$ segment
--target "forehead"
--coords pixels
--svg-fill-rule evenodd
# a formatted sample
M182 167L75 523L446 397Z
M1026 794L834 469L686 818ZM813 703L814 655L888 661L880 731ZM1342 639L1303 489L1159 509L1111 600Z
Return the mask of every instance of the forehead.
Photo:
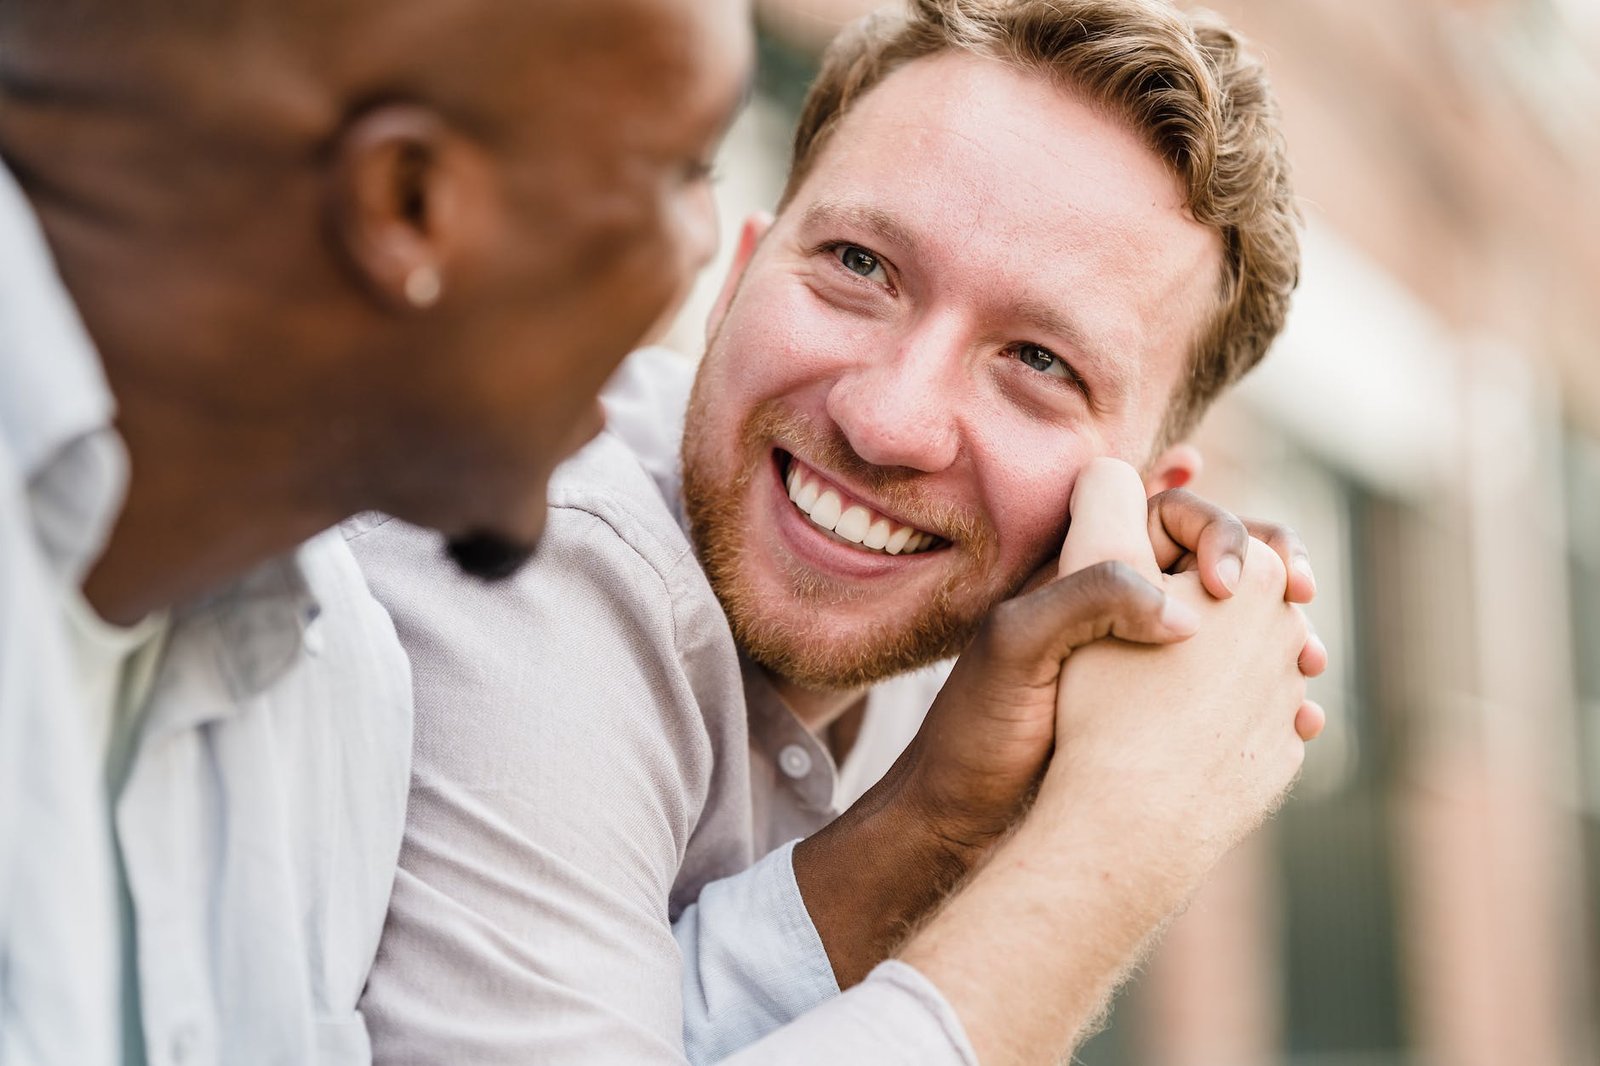
M1108 359L1181 361L1213 301L1221 261L1218 235L1188 217L1180 180L1133 131L1100 108L1044 78L994 60L948 52L906 64L861 98L842 118L786 210L781 225L796 227L836 211L888 221L896 243L915 242L915 263L894 262L897 268L928 272L924 282L966 302L999 309L1021 306L1043 308L1068 321ZM1162 404L1171 392L1131 379L1132 397L1156 391Z
M673 111L700 109L713 112L721 119L743 99L751 77L755 46L749 0L650 0L640 6L648 13L639 17L655 31L633 36L652 53L635 57L643 65L637 72L645 83L676 90L653 98ZM619 38L629 36L617 29Z
M540 102L539 110L565 126L582 130L587 142L617 146L634 154L697 151L723 130L744 98L753 67L754 43L748 0L601 0L567 14L566 32L550 34L551 54L533 70L529 95Z

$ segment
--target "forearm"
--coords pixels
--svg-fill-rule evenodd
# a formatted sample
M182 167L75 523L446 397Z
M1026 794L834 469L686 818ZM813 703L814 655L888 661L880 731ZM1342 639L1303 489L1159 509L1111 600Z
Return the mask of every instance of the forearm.
M1053 795L1049 781L1028 819L900 951L900 958L926 976L947 999L963 1023L980 1060L986 1064L1061 1062L1090 1031L1118 986L1172 913L1181 907L1201 872L1163 865L1159 853L1130 845L1141 836L1141 826L1108 817L1105 797L1073 796L1065 788Z
M879 963L888 957L916 925L964 878L978 853L969 843L940 832L929 819L912 813L899 786L905 768L898 764L888 777L830 825L797 845L794 852L794 875L841 990L857 984Z

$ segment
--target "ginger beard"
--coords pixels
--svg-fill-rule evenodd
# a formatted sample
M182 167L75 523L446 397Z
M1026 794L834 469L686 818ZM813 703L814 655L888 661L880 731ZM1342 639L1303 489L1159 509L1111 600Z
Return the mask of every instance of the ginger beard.
M757 404L743 422L733 454L710 438L708 408L714 401L699 375L688 407L683 454L685 508L698 558L727 616L737 645L750 659L790 682L815 690L852 690L960 653L994 603L1014 593L1032 573L992 574L994 535L988 523L972 510L938 502L918 483L928 476L909 469L876 467L859 458L836 427L821 427L770 399ZM757 586L755 554L770 549L752 534L751 507L761 506L766 493L752 490L757 478L783 478L784 451L774 460L774 442L873 493L906 522L943 538L936 581L926 572L904 580L930 584L909 612L887 602L905 587L893 576L868 581L840 579L787 558L778 564L785 585L779 593ZM857 623L839 622L845 614Z

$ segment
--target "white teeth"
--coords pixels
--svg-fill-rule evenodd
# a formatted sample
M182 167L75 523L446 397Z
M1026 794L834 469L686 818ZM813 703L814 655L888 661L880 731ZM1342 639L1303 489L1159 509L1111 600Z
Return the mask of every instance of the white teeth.
M819 526L830 531L834 529L841 515L842 509L842 502L838 494L829 489L822 492L810 512L810 519Z
M797 462L792 462L784 480L790 500L818 526L831 531L846 541L891 554L911 554L933 544L936 538L877 514L865 506L852 502L847 506L840 493L808 478L805 469Z
M862 543L872 523L872 515L866 508L859 505L853 505L843 512L832 530L839 536L854 543Z
M791 494L792 501L803 511L809 514L816 504L819 496L819 488L814 482L802 481L797 492Z

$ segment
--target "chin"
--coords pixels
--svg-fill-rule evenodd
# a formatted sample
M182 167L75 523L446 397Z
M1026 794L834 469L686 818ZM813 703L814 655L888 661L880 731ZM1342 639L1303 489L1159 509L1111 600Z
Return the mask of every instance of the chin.
M461 572L488 582L502 581L514 575L534 557L536 545L533 540L521 540L493 532L477 531L447 538L446 552Z
M930 602L910 623L896 627L883 624L860 626L857 632L844 634L830 628L825 615L809 614L809 631L801 630L789 619L765 617L754 611L743 611L725 601L735 639L743 653L775 675L805 688L824 691L858 689L960 654L981 624L982 613L955 611L948 602Z

